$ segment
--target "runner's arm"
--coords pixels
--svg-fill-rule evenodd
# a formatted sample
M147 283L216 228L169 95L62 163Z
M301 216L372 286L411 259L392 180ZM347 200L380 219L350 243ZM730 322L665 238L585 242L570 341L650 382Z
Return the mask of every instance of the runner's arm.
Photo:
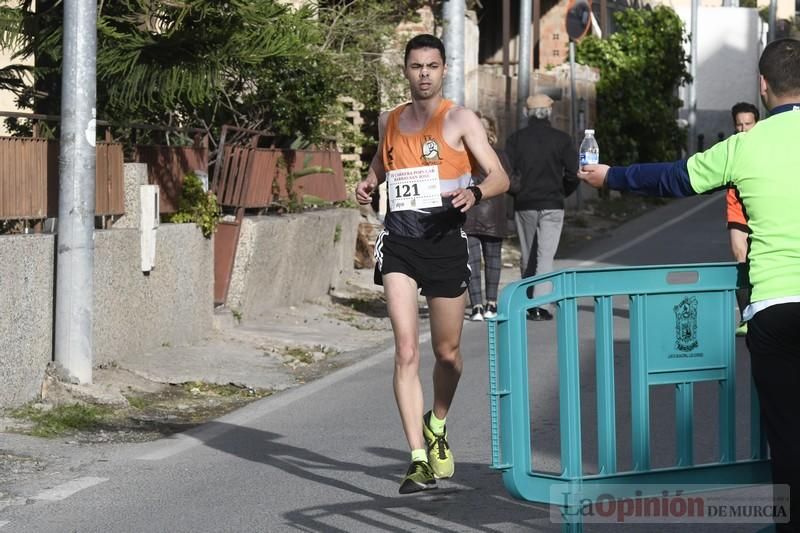
M357 201L361 204L369 204L372 200L372 194L376 191L378 186L385 181L385 169L383 163L383 153L384 133L389 114L385 112L380 115L379 122L379 140L377 149L369 167L367 177L358 184L356 188L356 195Z
M486 176L479 186L481 198L488 198L499 195L507 191L509 187L509 179L499 160L497 154L488 141L487 135L479 119L475 113L465 108L459 108L454 118L466 148L476 160ZM452 196L453 206L464 212L475 205L477 199L474 193L467 189L458 189L444 195Z

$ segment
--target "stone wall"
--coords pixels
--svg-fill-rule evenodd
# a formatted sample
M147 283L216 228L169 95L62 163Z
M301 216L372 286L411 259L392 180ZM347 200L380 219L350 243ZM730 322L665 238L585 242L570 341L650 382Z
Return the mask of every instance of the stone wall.
M498 129L498 142L502 147L506 138L517 129L516 112L517 91L518 77L511 77L511 97L509 110L505 109L505 95L506 79L502 74L502 67L486 65L479 69L480 98L479 110L496 121ZM529 86L531 95L541 91L559 95L554 103L551 121L554 127L570 134L570 74L568 65L563 65L546 72L537 70L532 73ZM578 108L584 111L578 114L579 141L582 137L582 130L596 125L596 95L595 86L599 78L598 70L582 65L576 65L576 92Z

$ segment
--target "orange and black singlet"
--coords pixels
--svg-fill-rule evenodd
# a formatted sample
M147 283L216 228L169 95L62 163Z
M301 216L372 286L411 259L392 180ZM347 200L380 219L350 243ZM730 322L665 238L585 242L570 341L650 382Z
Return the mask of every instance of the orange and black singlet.
M438 109L421 130L411 133L400 132L399 119L402 112L409 104L402 104L390 112L386 127L382 154L384 167L387 172L433 165L438 167L439 183L442 193L473 185L473 176L477 174L477 165L467 151L456 150L446 143L443 133L443 124L446 113L455 104L449 100L442 100ZM459 230L465 219L465 215L452 206L451 197L443 197L441 207L434 207L393 211L388 206L384 226L390 235L418 238L428 238L453 232Z

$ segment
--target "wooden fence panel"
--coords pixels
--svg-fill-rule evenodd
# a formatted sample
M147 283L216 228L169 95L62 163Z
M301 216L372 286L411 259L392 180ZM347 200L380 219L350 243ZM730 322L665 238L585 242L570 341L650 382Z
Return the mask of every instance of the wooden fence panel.
M124 169L122 144L116 143L98 142L96 146L95 213L97 216L106 215L112 215L116 216L124 214Z
M208 172L208 148L188 146L180 147L170 146L142 145L135 148L134 157L135 161L148 164L149 183L160 185L160 213L165 214L176 213L185 176L194 171Z
M40 220L58 216L59 174L59 145L57 141L34 138L0 137L0 220ZM124 213L124 186L122 145L118 143L97 143L97 154L95 188L96 200L96 215L120 215Z
M47 217L48 199L48 141L41 139L29 139L0 137L0 219L43 219Z

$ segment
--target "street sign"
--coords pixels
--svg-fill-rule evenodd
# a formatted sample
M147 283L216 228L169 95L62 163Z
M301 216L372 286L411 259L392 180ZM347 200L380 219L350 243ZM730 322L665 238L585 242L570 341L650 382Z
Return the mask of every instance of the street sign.
M591 28L591 0L571 0L567 11L566 20L566 24L567 32L571 40L577 42L587 34Z

